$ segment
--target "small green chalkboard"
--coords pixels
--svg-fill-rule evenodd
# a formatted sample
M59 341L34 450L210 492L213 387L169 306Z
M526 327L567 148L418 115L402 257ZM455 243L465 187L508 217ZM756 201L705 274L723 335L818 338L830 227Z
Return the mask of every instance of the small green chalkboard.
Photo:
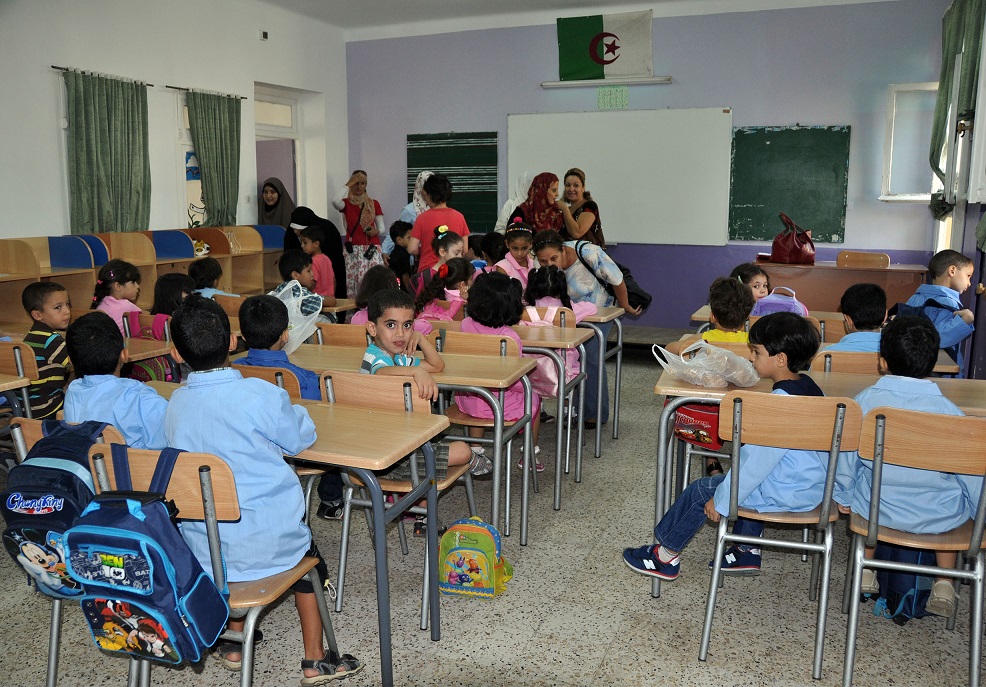
M800 226L811 231L814 242L841 243L844 239L848 178L850 126L795 127L757 127L739 128L734 130L729 221L729 238L743 240L772 240L783 228L777 213L784 212Z

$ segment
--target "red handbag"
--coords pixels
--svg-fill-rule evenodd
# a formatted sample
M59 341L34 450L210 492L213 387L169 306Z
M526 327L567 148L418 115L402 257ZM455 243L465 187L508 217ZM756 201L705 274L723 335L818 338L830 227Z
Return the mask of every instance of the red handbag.
M815 261L815 248L811 236L810 230L806 230L799 226L785 214L781 212L779 216L785 227L773 240L770 261L775 263L796 264L805 264L812 265Z

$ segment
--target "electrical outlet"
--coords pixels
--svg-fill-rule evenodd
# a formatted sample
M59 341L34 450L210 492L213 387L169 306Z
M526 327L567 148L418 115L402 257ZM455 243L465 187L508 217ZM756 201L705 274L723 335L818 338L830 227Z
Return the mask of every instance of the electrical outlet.
M259 30L259 39L262 41L266 41L269 39L269 35L268 31L264 30Z

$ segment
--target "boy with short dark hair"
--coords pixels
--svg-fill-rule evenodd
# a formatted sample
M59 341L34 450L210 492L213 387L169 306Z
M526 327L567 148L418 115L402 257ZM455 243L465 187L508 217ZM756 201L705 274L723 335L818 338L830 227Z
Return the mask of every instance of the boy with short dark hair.
M784 511L802 512L811 510L819 504L823 495L828 459L815 451L790 450L746 444L741 449L744 468L739 478L739 506L761 512ZM636 572L669 581L676 579L679 573L681 551L708 520L716 522L729 512L730 473L697 479L689 484L654 529L656 543L623 550L624 563ZM822 392L811 378L799 372L806 369L820 344L819 332L804 317L791 313L774 313L761 318L753 324L749 333L753 364L759 375L774 382L772 394L823 396ZM760 549L741 545L733 545L725 552L722 570L726 574L759 574L761 560ZM733 533L760 537L763 530L762 522L738 518Z
M92 311L75 320L66 331L67 351L73 365L76 378L69 384L65 396L64 410L66 421L75 423L93 420L109 423L121 432L128 445L138 449L161 450L168 445L164 432L164 420L168 402L149 386L137 380L120 378L120 369L130 358L118 327L110 316L100 311Z
M68 327L71 317L71 306L68 291L60 284L48 281L27 284L22 293L22 305L32 320L32 327L24 338L24 343L32 349L38 363L38 379L31 381L29 388L29 401L33 419L42 419L54 416L63 406L65 387L70 374L70 363L63 336L57 331L63 331Z
M411 274L415 273L414 257L408 253L407 247L413 225L407 222L395 221L391 226L389 231L394 247L390 254L388 266L396 274L402 289L407 290L407 283Z
M305 556L319 557L318 574L325 581L327 571L303 519L305 502L298 478L282 456L297 454L315 442L315 426L304 407L292 405L286 391L262 380L243 377L229 366L229 351L236 346L227 315L217 303L193 294L174 312L171 327L175 358L189 363L193 370L184 384L173 393L164 422L169 445L219 455L229 464L235 476L241 519L219 524L229 582L253 581L291 569ZM361 671L364 665L351 655L336 656L324 649L322 625L315 594L323 592L304 578L293 586L304 641L303 685L318 684ZM204 522L184 522L181 528L183 537L207 571L212 570ZM217 652L228 669L240 669L240 645L221 641ZM230 629L243 631L244 620L230 621Z
M960 371L958 377L964 377L964 360L960 344L974 332L974 313L964 306L958 298L970 286L974 268L973 260L954 250L944 250L934 254L929 263L929 273L932 283L919 286L915 294L906 301L906 305L921 307L923 313L934 325L940 336L940 347L946 350L958 364ZM927 305L927 301L934 301L942 306Z
M745 330L745 325L755 304L755 300L751 288L736 279L720 277L713 282L709 290L710 320L712 328L702 333L703 340L713 342L748 342L748 334Z
M965 415L960 409L943 396L936 383L928 379L937 361L939 336L934 326L923 317L899 316L886 326L881 339L879 367L884 375L872 386L859 393L855 399L864 413L882 406L947 415ZM883 467L880 498L880 526L909 532L930 534L948 531L974 518L983 485L983 478L949 473L946 460L942 466L946 471L939 472L889 465ZM857 451L840 454L833 498L843 513L855 512L868 517L873 476L873 462L861 459ZM951 616L955 605L955 593L952 581L947 578L937 578L925 609L936 615ZM875 569L863 570L862 592L872 594L879 592ZM956 551L936 551L937 565L943 568L955 568ZM866 549L865 556L872 559L875 549Z
M322 253L321 247L325 242L325 232L321 226L312 224L301 230L300 235L301 247L303 251L311 257L314 282L311 290L323 297L323 305L335 305L336 301L335 294L335 280L332 263L327 256Z
M288 340L288 328L289 320L287 308L278 298L268 295L248 297L240 306L239 313L240 332L249 348L247 355L235 361L239 365L286 368L294 372L300 383L302 398L310 400L321 400L320 377L315 373L291 363L283 349Z
M840 341L829 346L824 350L833 351L878 352L880 347L881 329L887 317L887 300L885 291L878 285L869 283L851 285L841 297L840 308L843 316L846 333Z
M310 290L314 285L314 278L311 256L300 250L294 250L284 251L278 262L279 273L284 281L268 294L276 297L286 289L291 288L293 296L301 298L301 311L305 316L321 311L323 304L323 298ZM292 281L296 281L298 285L288 287Z
M206 298L210 298L214 295L237 296L218 289L218 282L222 275L222 267L216 259L211 257L204 257L189 263L188 268L188 275L195 283L195 292L199 293Z

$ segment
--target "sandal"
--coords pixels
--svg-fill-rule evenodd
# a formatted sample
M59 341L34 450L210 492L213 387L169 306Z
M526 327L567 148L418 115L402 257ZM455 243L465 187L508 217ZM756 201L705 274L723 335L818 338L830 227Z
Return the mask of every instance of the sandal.
M348 653L338 656L330 651L326 651L322 659L302 660L302 670L319 670L319 675L311 677L303 677L300 684L306 687L314 685L320 685L358 673L363 670L364 665L360 660Z
M225 640L221 640L217 645L213 655L222 665L226 669L232 671L240 671L242 666L242 646L238 643ZM228 658L229 654L240 654L241 659L235 661Z
M706 476L709 477L716 475L724 474L724 470L722 465L718 460L714 460L706 465Z

